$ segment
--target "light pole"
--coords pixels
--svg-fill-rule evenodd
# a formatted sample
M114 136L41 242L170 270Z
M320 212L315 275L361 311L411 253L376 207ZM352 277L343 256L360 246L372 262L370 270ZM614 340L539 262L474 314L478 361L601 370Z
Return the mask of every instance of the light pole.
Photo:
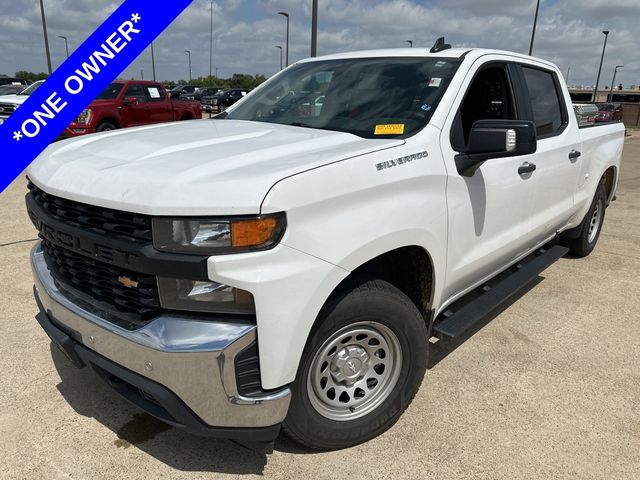
M565 82L568 86L569 75L570 75L571 66L569 66L567 70L567 73L565 78Z
M152 64L153 80L156 81L156 73L155 62L154 45L152 41L151 44L151 54Z
M65 44L66 54L66 58L70 57L69 56L68 42L68 38L65 36L58 36L58 38L60 38L64 40Z
M186 49L185 49L185 53L189 54L188 55L189 63L189 82L193 81L192 80L192 74L191 55L191 51Z
M210 22L210 55L209 76L211 79L212 73L212 59L213 53L212 55L213 49L213 0L211 1Z
M529 55L531 56L532 55L533 47L535 36L536 29L539 10L540 4L540 0L537 0L537 2L534 20L533 28L531 36L529 51Z
M617 73L617 70L624 67L624 65L617 65L616 67L615 65L614 73L611 85L609 94L607 99L608 103L613 101L613 90Z
M600 78L605 51L608 37L609 31L605 30L606 31L602 31L602 32L605 36L603 48L599 67L597 77L596 83L594 89L593 97L592 101L595 102L597 101L597 96L599 80Z
M218 70L222 67L216 67L215 70L215 77L218 78Z
M313 0L312 5L312 21L311 44L311 57L317 57L317 33L318 11L318 0Z
M53 74L52 73L52 68L50 52L49 45L47 29L46 22L43 0L40 0L40 5L42 20L44 36L45 46L49 75Z
M413 41L411 40L406 40L406 44L407 42L410 46L411 49L413 46Z
M286 60L285 65L288 66L289 64L289 20L290 22L289 14L286 12L278 12L278 14L283 16L286 17L287 24L286 31Z
M278 45L276 45L275 48L278 48L280 51L280 70L282 70L283 66L283 47Z

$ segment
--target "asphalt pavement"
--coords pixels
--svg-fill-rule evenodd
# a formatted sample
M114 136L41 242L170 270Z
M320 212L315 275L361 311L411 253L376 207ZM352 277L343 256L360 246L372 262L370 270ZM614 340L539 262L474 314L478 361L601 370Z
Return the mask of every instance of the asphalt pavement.
M114 393L88 369L76 370L54 347L33 318L36 312L28 256L36 235L24 208L25 179L17 179L0 197L2 224L0 234L0 479L214 479L219 478L364 479L577 479L638 480L640 471L640 132L627 138L617 199L606 212L605 226L594 254L584 259L563 258L544 272L532 286L504 309L491 315L463 344L437 348L423 385L409 409L391 430L368 443L342 451L319 453L302 449L281 435L272 454L259 454L227 441L193 437L170 428L133 407Z

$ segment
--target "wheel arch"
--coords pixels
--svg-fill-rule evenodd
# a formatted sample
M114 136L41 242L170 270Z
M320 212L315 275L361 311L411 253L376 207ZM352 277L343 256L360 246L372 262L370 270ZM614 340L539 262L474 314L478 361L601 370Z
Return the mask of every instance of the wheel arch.
M101 117L96 123L96 129L98 129L102 124L107 123L112 123L115 127L119 129L121 128L120 124L116 118L111 116L104 116L106 117Z
M606 195L607 205L611 202L615 191L615 187L617 180L617 176L618 174L616 165L611 165L606 169L601 178L601 180L604 184Z

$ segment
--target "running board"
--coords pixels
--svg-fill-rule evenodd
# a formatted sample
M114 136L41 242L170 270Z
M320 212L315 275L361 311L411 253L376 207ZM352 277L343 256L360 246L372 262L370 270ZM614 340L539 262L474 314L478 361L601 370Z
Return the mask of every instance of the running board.
M498 306L506 301L523 288L547 268L567 253L570 249L557 245L547 248L541 248L496 277L474 290L476 298L465 301L469 294L452 304L446 311L439 315L434 324L433 333L437 338L444 340L452 340L461 335Z

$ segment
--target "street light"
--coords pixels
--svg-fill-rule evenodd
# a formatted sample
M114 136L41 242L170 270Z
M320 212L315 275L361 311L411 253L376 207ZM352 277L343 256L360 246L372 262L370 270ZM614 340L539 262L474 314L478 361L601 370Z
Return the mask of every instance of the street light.
M290 21L289 14L286 12L278 12L278 14L283 16L286 17L287 22L286 37L286 61L285 65L288 66L289 64L289 19Z
M406 43L409 43L411 49L413 46L413 41L411 40L406 40Z
M154 44L155 43L151 42L151 52L152 66L153 80L155 83L156 79L156 74L155 59L154 48Z
M592 101L595 102L597 101L598 86L601 73L604 56L608 37L609 31L605 30L606 31L602 31L602 32L605 36L600 63L596 82L594 89L593 97Z
M276 45L275 48L278 48L280 51L280 70L282 70L283 66L283 47L278 45Z
M317 57L317 33L318 11L318 0L313 0L312 5L312 21L311 44L311 57Z
M44 36L46 54L48 67L48 71L51 76L52 73L52 68L50 52L49 46L47 29L46 22L43 0L40 0L40 5L42 20Z
M185 48L185 53L189 54L188 55L189 61L189 82L193 81L192 80L192 74L191 55L191 51L186 49Z
M210 55L209 76L211 79L212 73L212 68L213 62L212 64L213 48L213 0L211 2L210 23Z
M617 73L617 70L624 67L624 65L617 65L616 67L615 65L614 73L610 89L609 95L607 101L612 103L613 99L613 90Z
M57 37L63 39L65 43L66 55L67 59L69 57L68 42L68 38L65 36L59 36Z
M533 27L531 37L529 51L529 56L533 55L532 54L533 47L535 36L536 29L539 10L540 4L540 0L537 0L537 4L535 14Z

